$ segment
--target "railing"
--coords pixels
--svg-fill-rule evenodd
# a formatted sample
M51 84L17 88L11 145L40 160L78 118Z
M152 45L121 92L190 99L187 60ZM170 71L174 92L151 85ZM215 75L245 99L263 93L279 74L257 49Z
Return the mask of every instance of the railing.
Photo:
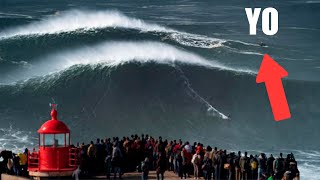
M40 169L39 163L40 159L40 155L39 152L33 151L32 153L28 152L28 168L33 169L41 170ZM69 151L69 161L68 163L70 167L75 167L79 165L80 163L79 157L80 149L78 148L70 148ZM57 160L57 170L59 170L60 165L60 161L59 152L58 152L56 160Z
M28 167L31 168L38 168L39 166L39 153L34 151L32 153L28 152Z
M69 151L69 166L73 167L74 166L78 166L80 164L79 155L80 149L78 148L70 148Z

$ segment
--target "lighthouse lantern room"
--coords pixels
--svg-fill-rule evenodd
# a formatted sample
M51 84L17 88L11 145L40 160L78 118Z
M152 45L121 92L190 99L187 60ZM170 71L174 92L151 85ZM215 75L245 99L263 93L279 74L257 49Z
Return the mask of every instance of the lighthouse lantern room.
M51 104L52 108L51 113L51 120L46 121L40 128L38 131L39 137L39 150L37 153L34 149L33 152L29 153L28 164L29 175L33 177L47 177L70 176L77 167L78 163L77 157L78 149L70 147L70 130L66 124L56 118L58 114L55 104Z

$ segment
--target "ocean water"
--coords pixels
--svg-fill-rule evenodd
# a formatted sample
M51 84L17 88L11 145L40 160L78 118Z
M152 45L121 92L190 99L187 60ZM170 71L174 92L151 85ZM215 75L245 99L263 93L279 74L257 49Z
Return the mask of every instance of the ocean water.
M319 141L320 93L320 63L319 59L320 37L320 1L273 1L191 1L187 0L169 1L123 1L109 0L80 1L60 0L49 2L37 0L0 0L0 113L1 117L0 132L0 148L17 151L37 146L37 136L36 132L43 122L49 119L49 103L52 97L58 102L59 118L68 124L72 131L72 142L88 142L92 139L143 133L163 136L167 138L182 138L191 141L198 141L223 148L258 153L262 151L274 155L293 152L298 161L302 179L319 179L320 155ZM288 71L289 75L283 82L292 116L288 121L274 122L264 84L255 84L255 77L265 53L269 54ZM258 23L256 36L249 36L249 28L244 7L275 7L279 13L279 32L273 36L265 36L261 29L261 16ZM266 43L266 47L258 46L260 42Z

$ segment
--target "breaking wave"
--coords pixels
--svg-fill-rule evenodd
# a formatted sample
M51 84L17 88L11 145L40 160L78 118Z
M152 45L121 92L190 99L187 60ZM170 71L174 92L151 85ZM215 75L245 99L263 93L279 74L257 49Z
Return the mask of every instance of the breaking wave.
M40 36L48 34L70 33L79 32L84 32L96 29L111 28L116 28L135 29L144 32L157 32L166 34L165 39L170 39L182 45L187 46L201 48L214 48L221 47L227 40L209 37L201 35L178 31L173 29L156 24L146 22L140 19L129 17L118 11L113 10L103 11L75 10L70 10L50 16L39 21L35 21L29 24L11 28L0 31L0 39L4 39L27 36ZM245 45L252 44L240 41L234 41ZM227 41L233 41L232 39ZM253 46L257 46L254 43Z
M36 76L42 76L65 70L75 65L98 65L96 64L112 67L122 65L131 62L145 63L150 62L154 62L158 64L163 64L174 65L177 63L187 64L223 70L233 71L237 73L243 73L254 74L254 71L247 69L243 69L231 68L213 60L208 60L198 55L194 54L164 43L148 41L134 42L121 41L119 42L106 42L94 46L81 48L73 50L68 50L46 56L38 60L38 63L34 64L30 68L16 72L11 75L16 77L16 81L23 80Z

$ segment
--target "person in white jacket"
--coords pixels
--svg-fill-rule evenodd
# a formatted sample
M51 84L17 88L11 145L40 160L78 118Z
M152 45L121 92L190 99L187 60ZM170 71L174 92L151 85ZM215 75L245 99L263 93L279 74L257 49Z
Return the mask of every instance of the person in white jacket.
M199 152L198 152L194 154L191 161L193 165L194 169L194 178L197 179L199 178L199 167L201 162L201 158Z

